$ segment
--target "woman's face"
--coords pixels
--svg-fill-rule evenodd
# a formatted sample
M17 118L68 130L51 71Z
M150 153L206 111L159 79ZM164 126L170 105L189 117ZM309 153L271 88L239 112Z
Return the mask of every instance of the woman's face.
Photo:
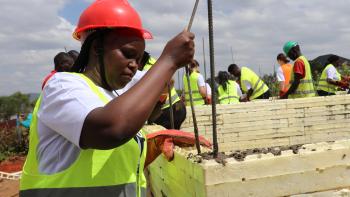
M277 60L278 64L281 66L285 64L285 62L281 60Z
M104 60L106 76L106 80L110 87L114 90L123 88L127 83L129 83L135 74L145 49L145 42L143 38L139 36L135 35L126 36L122 34L119 34L117 30L113 30L105 36L104 43Z

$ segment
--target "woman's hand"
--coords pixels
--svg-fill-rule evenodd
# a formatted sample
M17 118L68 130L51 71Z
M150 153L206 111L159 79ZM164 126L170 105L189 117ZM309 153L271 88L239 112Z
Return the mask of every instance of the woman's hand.
M195 50L195 46L194 41L195 35L192 33L187 31L183 31L168 42L163 51L159 59L162 60L162 59L166 60L169 64L174 65L176 69L180 68L190 63L191 63L192 60L194 56Z

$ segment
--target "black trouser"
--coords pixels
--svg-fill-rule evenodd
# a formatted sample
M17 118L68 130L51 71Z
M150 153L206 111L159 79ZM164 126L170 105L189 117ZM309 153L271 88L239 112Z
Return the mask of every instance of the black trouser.
M332 93L321 90L317 90L318 95L321 96L326 96L335 95L335 93Z
M174 116L174 129L180 130L181 124L182 124L186 117L186 107L184 103L180 100L172 105L173 112ZM172 129L171 128L170 111L170 107L167 108L162 110L162 112L159 118L158 118L153 122L164 127L168 129Z
M267 90L265 93L260 96L254 99L269 99L271 96L270 90Z

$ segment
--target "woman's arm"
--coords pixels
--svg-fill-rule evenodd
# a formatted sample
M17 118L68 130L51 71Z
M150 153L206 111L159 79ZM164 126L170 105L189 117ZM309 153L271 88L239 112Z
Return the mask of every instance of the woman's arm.
M168 42L161 56L155 64L139 82L124 94L108 103L105 107L98 108L91 111L87 116L84 122L80 139L80 146L85 149L89 148L98 149L111 149L121 145L133 138L142 127L151 113L161 94L166 84L178 68L189 63L193 59L194 53L194 34L184 31Z

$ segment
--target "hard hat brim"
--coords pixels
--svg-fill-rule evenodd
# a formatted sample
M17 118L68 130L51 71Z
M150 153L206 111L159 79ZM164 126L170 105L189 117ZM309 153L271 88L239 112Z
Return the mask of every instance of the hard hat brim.
M72 36L73 36L73 38L79 41L81 41L81 34L82 32L86 32L90 30L91 31L99 29L106 28L106 27L102 25L100 26L88 26L83 28L77 29L74 32ZM119 29L120 28L127 28L138 31L142 34L143 39L153 39L153 36L148 30L144 29L139 29L131 27L123 27L120 26L116 27L108 27L112 29L113 28Z

